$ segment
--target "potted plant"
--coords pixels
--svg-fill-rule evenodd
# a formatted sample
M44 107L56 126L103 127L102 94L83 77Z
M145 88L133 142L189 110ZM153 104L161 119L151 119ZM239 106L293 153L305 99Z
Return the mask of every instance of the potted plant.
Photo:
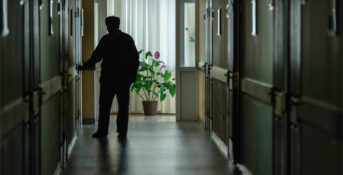
M173 98L175 94L175 84L174 82L175 78L172 78L172 73L167 68L164 62L160 60L160 54L157 50L153 56L151 51L147 51L144 58L141 59L140 64L138 71L136 80L131 87L131 91L136 93L142 100L145 115L155 115L157 112L157 105L158 101L162 102L166 99L168 92ZM144 50L139 50L139 56L143 51Z

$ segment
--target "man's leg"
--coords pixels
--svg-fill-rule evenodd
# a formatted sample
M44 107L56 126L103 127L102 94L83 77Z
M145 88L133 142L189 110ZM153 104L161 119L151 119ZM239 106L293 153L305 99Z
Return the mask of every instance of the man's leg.
M128 120L129 104L129 100L130 96L129 91L130 86L126 86L128 87L122 87L118 88L117 93L117 98L119 106L119 109L117 119L117 132L119 133L119 137L120 136L126 137L128 126Z
M102 137L107 135L108 133L109 123L110 115L110 111L115 92L113 88L110 84L102 83L100 85L99 110L99 117L98 128L97 132L92 136L95 137Z

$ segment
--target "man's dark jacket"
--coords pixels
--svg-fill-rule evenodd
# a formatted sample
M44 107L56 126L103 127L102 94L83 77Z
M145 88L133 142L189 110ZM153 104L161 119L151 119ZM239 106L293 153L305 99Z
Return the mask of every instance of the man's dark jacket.
M124 84L129 83L129 84L133 83L136 79L137 72L139 65L139 57L134 41L131 36L125 33L121 32L115 39L111 39L108 34L102 37L98 45L93 53L91 57L84 65L85 68L89 68L93 66L98 62L102 60L101 69L102 67L100 82L103 83L113 83Z

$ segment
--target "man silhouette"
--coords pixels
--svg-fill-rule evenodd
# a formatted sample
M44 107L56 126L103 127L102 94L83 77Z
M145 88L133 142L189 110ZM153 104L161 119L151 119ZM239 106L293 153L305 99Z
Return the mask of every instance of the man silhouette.
M119 105L119 109L117 117L117 126L118 138L126 138L128 126L129 95L130 86L136 79L137 72L139 65L139 56L133 40L128 34L124 33L119 30L120 18L114 16L106 17L105 23L109 33L103 36L92 54L90 59L82 66L78 65L77 70L84 70L91 69L98 62L102 61L101 67L100 88L99 106L100 104L99 114L98 131L91 136L97 138L106 137L108 133L109 121L111 105L114 97L116 94Z

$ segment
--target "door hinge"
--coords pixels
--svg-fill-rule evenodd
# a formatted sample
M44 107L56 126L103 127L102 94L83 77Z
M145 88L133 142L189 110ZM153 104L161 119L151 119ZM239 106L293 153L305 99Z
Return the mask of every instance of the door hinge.
M226 8L226 17L229 19L234 7L234 3L233 0L230 0L227 5Z
M204 22L206 22L207 16L207 10L204 10L203 17Z
M299 105L301 104L301 100L298 97L292 96L289 101L290 107L290 119L291 123L296 124L298 123L298 115Z
M233 88L237 90L239 90L239 85L240 81L239 72L234 72L233 83Z
M37 90L33 92L32 93L31 104L32 102L32 109L34 116L38 115L40 112L40 107L42 103L43 96L45 93L42 88L41 85L38 85L37 88Z
M274 6L275 6L274 0L269 0L268 7L269 5L269 10L272 11L274 10Z
M25 5L26 1L27 0L20 0L19 5L20 3L20 7L21 6Z
M211 9L211 17L213 21L215 18L215 10L213 9Z

